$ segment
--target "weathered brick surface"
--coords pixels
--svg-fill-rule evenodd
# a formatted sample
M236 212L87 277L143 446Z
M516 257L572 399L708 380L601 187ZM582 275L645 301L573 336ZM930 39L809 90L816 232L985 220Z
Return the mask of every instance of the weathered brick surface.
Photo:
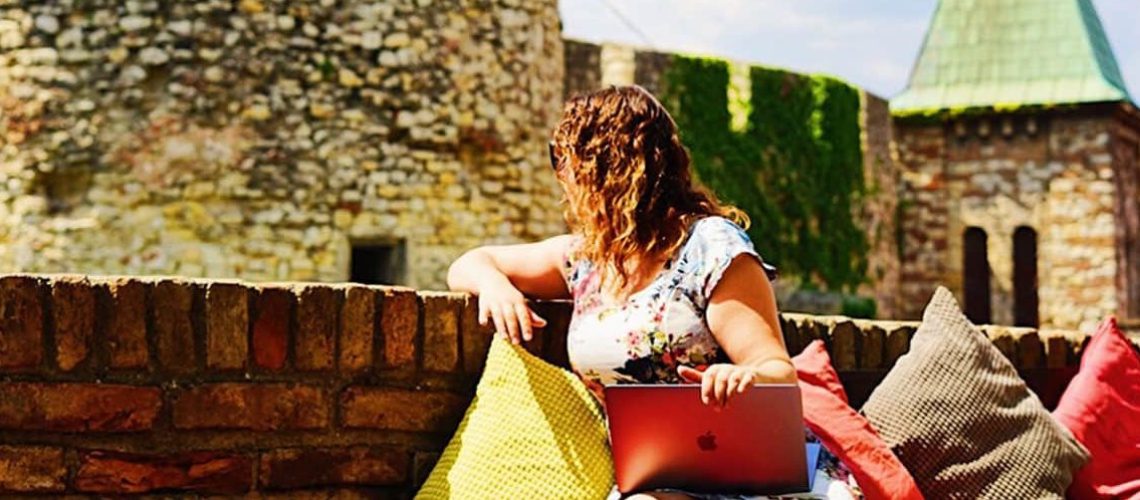
M464 370L470 374L477 374L482 373L485 362L494 333L494 327L490 325L480 325L478 319L478 300L476 296L469 295L464 298L464 303L460 318L460 332Z
M305 285L297 289L297 330L295 334L295 369L306 371L328 370L334 368L334 351L338 322L341 294L340 290L326 286L314 285Z
M1028 369L1043 368L1045 365L1045 348L1043 343L1035 330L1027 328L1016 329L1014 333L1016 339L1018 356L1015 365L1021 368Z
M136 279L126 278L113 278L103 283L103 299L98 301L99 308L96 313L104 318L104 337L109 355L109 364L111 368L132 369L146 368L148 360L148 353L146 337L146 284Z
M383 362L386 367L404 367L414 364L416 353L416 336L419 325L418 299L416 293L409 289L386 289L381 302L381 331L383 338Z
M63 449L37 446L0 446L0 493L46 493L61 492L65 487L66 471Z
M881 326L870 321L862 321L856 320L856 326L862 337L862 344L859 350L859 367L863 370L876 370L882 368L885 351L886 335L885 329Z
M531 340L522 339L521 346L531 354L539 357L543 357L549 338L544 328L534 330ZM538 306L533 302L527 302L529 307L542 315L546 315L546 304ZM522 335L521 330L518 334Z
M1063 368L1071 365L1076 357L1076 346L1061 332L1052 331L1044 334L1046 353L1046 364L1048 368L1053 369Z
M82 276L61 276L50 281L52 308L52 318L56 347L56 364L62 371L71 371L88 359L91 349L95 325L95 296L89 282Z
M1012 363L1016 366L1017 360L1017 344L1012 332L1009 328L992 325L985 325L980 328L989 338L996 348Z
M540 337L541 357L558 366L569 367L565 333L568 329L572 311L568 301L550 302L533 302L529 304L536 313L547 321L547 326L536 331L536 337Z
M786 348L792 356L799 354L803 350L806 345L801 344L799 336L798 325L796 321L791 317L785 314L781 314L779 320L784 338Z
M326 448L312 449L297 448L274 450L266 453L261 457L259 471L260 485L267 489L291 489L349 485L360 486L377 486L401 484L407 479L410 457L408 452L398 448L372 448L358 447L330 449Z
M152 428L161 408L160 389L151 387L112 384L68 383L0 382L0 428L17 430L117 432L146 430Z
M794 322L796 326L794 330L796 332L797 342L802 348L805 347L815 340L821 340L830 341L827 329L827 324L823 318L817 321L813 317L802 314L787 314L789 320Z
M346 289L341 316L338 362L339 370L356 374L372 367L374 342L378 325L377 317L378 289L361 286L351 286Z
M172 374L186 374L194 371L197 364L195 348L193 325L191 316L194 290L193 285L187 282L174 280L162 280L154 284L152 291L152 301L154 324L154 339L159 366L164 372Z
M162 455L140 454L100 451L84 452L73 483L78 492L104 494L134 494L168 490L180 490L214 494L239 494L250 490L252 485L253 460L248 456L219 452L192 452Z
M287 288L268 286L262 286L259 291L256 307L256 316L254 320L252 338L255 364L261 368L274 371L284 368L287 358L290 324L296 299L293 291Z
M453 432L470 400L457 394L444 392L421 391L379 387L350 387L343 392L341 399L343 424L347 427L423 432Z
M831 349L831 359L836 369L840 371L849 370L854 370L858 368L858 345L861 339L857 338L860 334L852 320L848 319L837 319L832 322L830 327Z
M294 490L259 490L242 496L248 500L352 500L401 499L408 498L408 494L398 491L384 490L374 487L349 487L333 488L329 488Z
M441 372L449 372L458 369L460 356L459 347L459 312L463 304L463 296L459 294L435 293L431 294L422 294L424 343L423 365L425 370Z
M206 311L206 364L209 369L235 370L243 369L247 366L248 354L248 291L244 285L233 283L212 283L206 287L205 301Z
M433 452L415 452L413 458L413 475L412 480L414 488L419 488L426 480L434 467L438 462L441 454Z
M218 383L198 386L181 390L176 393L173 403L173 422L175 427L181 429L245 429L259 431L269 431L281 429L318 429L327 427L329 423L329 397L326 390L312 386L288 384L244 383Z
M44 311L41 294L41 284L39 278L28 276L5 276L0 278L0 356L0 370L17 370L24 371L36 368L41 363L43 350L42 341L43 337Z
M305 498L370 498L404 494L422 483L470 402L460 383L453 393L440 388L458 380L438 376L462 368L472 383L482 370L494 327L478 325L475 296L416 292L398 288L311 284L262 285L251 298L244 284L121 279L53 276L0 280L1 311L19 318L40 313L38 324L55 330L34 331L36 353L57 354L53 362L72 373L20 374L0 382L0 432L30 444L46 433L102 433L80 439L86 449L58 449L41 445L0 445L0 496L19 494L149 495L206 495ZM814 339L824 338L854 405L859 405L893 362L907 351L918 323L782 314L781 327L792 354ZM1074 333L986 326L982 328L1019 368L1030 369L1029 383L1049 405L1075 370L1084 338ZM527 348L555 364L565 363L565 334L571 314L568 302L536 302L531 306L550 323ZM146 334L154 345L156 374L112 371L106 378L118 383L94 383L103 370L90 370L96 360L120 351L115 368L146 367ZM142 333L144 353L131 357L135 349L94 343L135 339ZM248 331L252 342L239 357L228 354L227 339L244 339ZM246 380L234 382L248 357L258 370ZM34 381L34 377L78 377L91 383ZM160 454L140 449L140 439L162 446ZM122 314L149 306L134 324ZM215 333L211 364L203 347ZM53 368L36 357L30 368ZM167 440L168 433L202 440ZM112 325L133 333L112 335ZM84 324L91 343L84 353ZM408 388L421 375L423 388ZM343 439L359 435L366 445ZM15 290L30 284L33 294ZM1048 375L1032 370L1048 366Z
M910 340L917 329L916 324L910 323L891 323L883 325L886 331L886 360L887 366L893 366L896 360L910 350L909 347Z

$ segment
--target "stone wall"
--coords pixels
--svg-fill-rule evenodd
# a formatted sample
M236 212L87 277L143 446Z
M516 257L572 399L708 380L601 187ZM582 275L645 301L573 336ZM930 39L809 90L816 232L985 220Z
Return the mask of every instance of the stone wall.
M422 6L412 0L289 3L248 0L237 2L84 2L73 5L38 3L0 6L0 136L0 181L8 188L0 193L0 271L173 275L258 280L350 280L353 246L390 244L406 257L393 279L417 287L441 287L447 264L466 248L484 244L530 241L564 231L557 185L546 169L545 141L559 111L559 97L609 84L639 83L656 92L673 55L561 40L555 2L497 0L475 9L451 1ZM865 213L874 246L871 283L863 292L877 297L882 315L892 315L892 219L881 214L892 201L884 197ZM879 99L866 95L868 179L889 190L889 132Z
M564 74L564 100L579 94L595 90L601 87L601 46L593 44L571 40L564 40L564 62L566 70Z
M152 493L165 496L213 494L272 498L292 493L324 498L406 498L422 483L470 402L492 335L477 324L475 303L469 295L343 284L277 283L57 275L0 275L0 447L0 495L26 494L107 496ZM905 353L918 323L869 321L784 314L780 326L792 354L817 339L825 341L853 405L858 407L899 356ZM1015 365L1047 406L1053 405L1076 369L1084 339L1075 333L986 326L983 330ZM567 366L565 337L571 311L568 302L534 303L534 308L550 323L526 348L559 366Z
M207 0L179 2L97 0L81 2L0 2L0 186L0 271L160 274L264 280L348 280L352 244L403 242L406 246L405 285L440 287L447 264L462 251L478 244L534 240L563 231L556 183L547 166L545 139L558 114L562 91L563 51L556 1L356 0Z
M853 208L866 229L869 244L867 282L858 292L876 300L879 317L896 317L900 266L896 236L899 175L892 144L892 124L887 101L863 90L861 121L865 178L868 194L863 205ZM655 93L661 92L664 76L669 69L674 54L641 50L632 47L612 44L596 45L567 39L565 43L566 73L566 96L596 89L606 85L638 84ZM840 306L841 297L819 295L796 289L791 280L777 281L777 292L783 303L796 309L814 312L827 312ZM749 90L747 63L733 63L733 80L727 92ZM742 110L730 109L734 114Z
M888 101L864 91L862 97L863 143L865 184L867 192L863 205L856 208L865 230L870 247L867 257L868 271L868 283L861 288L860 293L875 298L878 317L898 318L901 310L899 289L901 264L898 248L898 211L900 192L900 171L894 150L892 124Z
M1119 125L1111 114L1101 109L1035 114L980 115L939 123L903 121L895 125L903 177L903 264L899 317L918 318L926 298L941 283L963 295L963 234L969 226L985 230L991 279L993 323L1013 324L1013 233L1021 225L1037 231L1037 271L1040 325L1049 327L1090 329L1106 315L1119 312L1118 288L1117 219L1118 204L1135 207L1135 198L1121 198L1118 170L1111 147Z
M1140 320L1140 111L1130 106L1122 106L1117 114L1110 143L1112 153L1117 194L1115 210L1117 275L1116 280L1118 303L1118 314L1126 320Z

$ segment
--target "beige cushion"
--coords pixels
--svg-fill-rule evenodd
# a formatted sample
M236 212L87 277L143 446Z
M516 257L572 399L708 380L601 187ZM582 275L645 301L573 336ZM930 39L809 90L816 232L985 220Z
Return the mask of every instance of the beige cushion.
M964 316L950 291L940 286L924 313L923 322L912 340L910 348L871 395L862 411L911 473L926 498L1061 498L1072 479L1073 473L1087 461L1089 455L1067 430L1055 422L1034 394L1028 388L1009 361Z

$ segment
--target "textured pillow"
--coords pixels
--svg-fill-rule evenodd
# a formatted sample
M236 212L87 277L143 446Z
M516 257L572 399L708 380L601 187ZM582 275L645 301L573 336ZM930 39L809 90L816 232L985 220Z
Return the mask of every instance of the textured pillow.
M827 449L849 468L863 493L869 500L884 499L921 499L922 495L907 470L864 418L848 405L845 393L822 341L816 340L792 360L796 368L803 401L805 423Z
M814 340L803 351L792 359L797 375L798 380L802 383L822 388L839 399L845 404L849 403L844 387L837 373L833 367L825 343L821 340Z
M1119 330L1115 318L1108 318L1092 337L1082 356L1080 369L1064 393L1053 415L1063 425L1090 451L1091 458L1088 464L1077 472L1068 492L1070 498L1081 499L1114 498L1140 498L1140 360L1131 344Z
M416 497L420 499L547 498L604 498L610 493L613 483L613 467L606 429L599 407L577 376L541 360L496 336L492 343L483 374L474 399L452 439Z
M1087 461L1088 454L1067 430L1056 422L1018 375L1011 363L964 317L950 291L940 286L924 313L923 322L912 339L909 352L900 358L863 407L866 417L910 471L924 495L930 498L1057 498L1063 495L1071 482L1073 473Z

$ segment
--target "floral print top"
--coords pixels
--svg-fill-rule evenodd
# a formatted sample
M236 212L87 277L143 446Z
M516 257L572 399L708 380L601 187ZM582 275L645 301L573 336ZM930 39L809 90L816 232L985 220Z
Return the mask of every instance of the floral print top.
M684 244L666 263L658 275L644 288L634 293L621 303L609 303L601 292L600 274L590 261L566 259L565 275L574 299L574 309L567 338L569 358L574 370L599 399L603 385L627 383L681 383L676 367L686 365L700 369L710 364L729 362L709 330L705 317L709 297L729 264L739 255L748 254L761 261L770 279L776 279L776 269L763 263L743 229L723 217L706 217L694 223Z
M621 302L614 303L605 299L601 290L600 274L590 261L566 259L563 272L575 303L567 339L569 359L573 369L600 402L604 404L602 390L605 385L629 383L681 383L676 367L686 365L700 370L711 364L731 362L716 341L707 323L705 314L710 296L727 268L740 255L751 255L760 262L770 279L777 279L777 270L763 262L744 230L729 220L714 216L701 219L691 227L686 241L650 283ZM862 497L849 469L824 448L818 460L813 492L781 498L812 498L853 499ZM697 498L707 499L746 498L739 496L688 494ZM818 441L808 432L806 441ZM615 488L610 498L620 498Z

